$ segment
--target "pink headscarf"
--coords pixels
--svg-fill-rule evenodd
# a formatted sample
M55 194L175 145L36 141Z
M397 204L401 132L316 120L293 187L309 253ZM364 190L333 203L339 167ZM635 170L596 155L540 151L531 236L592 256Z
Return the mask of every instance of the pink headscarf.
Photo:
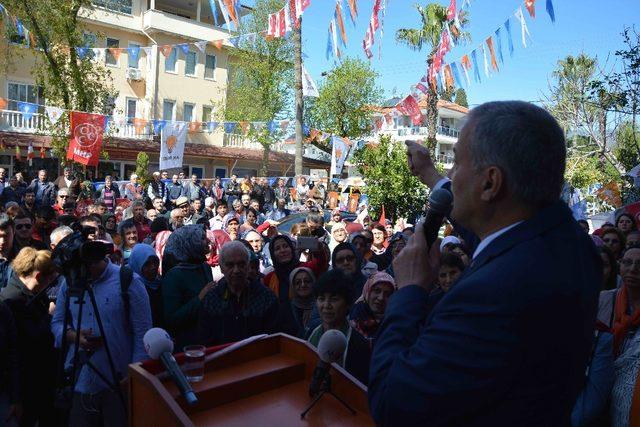
M207 258L207 264L212 267L215 267L219 265L219 249L223 247L227 243L231 242L231 238L227 232L222 230L207 230L206 232L207 238L211 244L212 248L210 253Z
M159 273L161 276L162 272L162 261L166 244L168 239L172 232L170 231L162 231L157 234L154 244L156 254L160 260L160 264Z
M386 282L391 284L395 292L396 286L394 278L388 274L384 272L378 272L369 277L369 278L364 285L362 294L356 302L367 301L374 285L378 283Z

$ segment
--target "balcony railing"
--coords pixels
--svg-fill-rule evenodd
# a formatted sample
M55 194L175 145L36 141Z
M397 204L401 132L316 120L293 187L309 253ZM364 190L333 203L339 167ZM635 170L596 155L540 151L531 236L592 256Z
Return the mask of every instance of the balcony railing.
M253 142L251 141L243 135L237 134L231 134L225 133L223 139L223 147L230 147L246 149L259 150L263 150L263 146L259 143ZM278 143L271 145L271 150L279 152L287 152L287 148L286 144L281 143Z
M402 127L397 129L385 130L379 132L383 134L388 134L393 136L397 136L401 137L415 135L424 136L428 135L428 127L416 127ZM441 126L437 126L436 131L438 135L450 137L455 138L459 138L459 130L453 128Z
M453 165L454 159L454 158L453 154L440 154L436 155L436 161L445 165L445 167L449 167Z
M7 110L0 110L0 131L22 133L45 133L47 130L47 120L43 114L37 113L28 118L22 112ZM138 133L132 124L117 125L110 122L110 134L115 137L122 138L143 140L152 138L150 124L148 124Z

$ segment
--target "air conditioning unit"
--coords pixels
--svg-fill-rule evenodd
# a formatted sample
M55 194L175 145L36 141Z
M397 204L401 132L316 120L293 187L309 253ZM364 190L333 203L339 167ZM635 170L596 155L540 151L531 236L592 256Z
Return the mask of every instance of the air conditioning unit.
M138 81L142 80L142 74L140 69L134 68L127 68L126 71L126 79L129 80L134 81Z

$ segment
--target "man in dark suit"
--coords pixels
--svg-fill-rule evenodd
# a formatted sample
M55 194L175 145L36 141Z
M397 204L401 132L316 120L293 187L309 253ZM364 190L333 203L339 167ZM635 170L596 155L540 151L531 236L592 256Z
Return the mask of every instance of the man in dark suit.
M570 425L570 413L585 376L585 368L590 353L601 275L601 265L593 244L572 217L571 210L559 199L562 187L566 153L563 131L545 110L528 103L511 101L487 103L472 110L455 147L455 161L450 182L438 175L426 149L417 143L407 143L410 168L431 188L444 185L450 188L454 196L453 219L467 236L476 235L479 240L471 265L451 290L436 305L430 303L430 292L437 278L438 244L428 249L421 224L416 227L416 234L393 263L399 290L391 297L374 349L370 373L369 396L372 415L379 425L549 426Z

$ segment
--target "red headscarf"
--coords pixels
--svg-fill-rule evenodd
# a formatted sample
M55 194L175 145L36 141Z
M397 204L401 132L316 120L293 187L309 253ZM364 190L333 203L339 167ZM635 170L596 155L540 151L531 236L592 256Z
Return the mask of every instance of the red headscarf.
M211 251L207 258L207 264L212 267L215 267L219 265L219 249L223 247L227 243L231 242L231 239L228 233L222 230L207 230L206 232L207 238L211 245Z
M154 241L156 255L157 255L160 261L159 274L162 274L162 261L166 244L168 239L171 234L171 231L160 231L156 236L155 243Z
M614 338L614 353L616 357L620 355L623 343L629 330L640 326L640 307L636 308L634 312L631 315L627 314L628 301L627 286L623 285L617 294L615 305L615 310L612 330Z

